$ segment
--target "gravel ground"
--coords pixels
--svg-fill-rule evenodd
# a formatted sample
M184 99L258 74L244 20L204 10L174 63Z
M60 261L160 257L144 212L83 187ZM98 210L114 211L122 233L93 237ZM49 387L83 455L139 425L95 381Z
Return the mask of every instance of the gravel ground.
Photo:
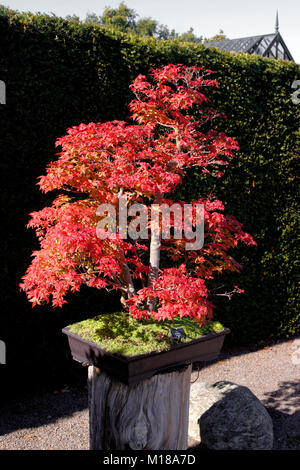
M200 372L194 371L192 375L192 381L197 380L212 384L221 380L227 380L238 384L247 386L262 402L266 407L273 421L274 427L274 450L300 450L300 338L293 339L253 350L245 349L226 351L222 353L217 362L202 364ZM89 448L88 438L89 432L88 426L87 387L77 389L66 386L61 390L42 394L23 400L13 400L0 409L0 450L84 450ZM195 445L194 441L189 441L190 448Z

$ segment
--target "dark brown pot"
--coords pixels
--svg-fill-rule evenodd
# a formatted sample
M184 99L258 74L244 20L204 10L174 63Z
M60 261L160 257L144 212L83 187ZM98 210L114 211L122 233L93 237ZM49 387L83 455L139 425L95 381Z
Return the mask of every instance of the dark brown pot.
M212 360L218 357L220 351L223 345L225 337L231 331L227 328L219 333L210 333L187 343L174 344L169 350L157 353L156 352L128 357L110 353L102 349L99 344L84 339L73 333L72 334L67 327L61 331L67 335L71 352L73 359L81 363L87 363L103 369L122 382L126 384L131 385L150 377L159 372L165 371L175 367L197 362Z

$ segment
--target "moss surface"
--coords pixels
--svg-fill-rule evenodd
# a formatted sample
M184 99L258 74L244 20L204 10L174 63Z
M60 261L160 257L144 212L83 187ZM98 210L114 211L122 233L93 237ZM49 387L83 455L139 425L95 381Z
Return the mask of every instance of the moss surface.
M183 328L185 333L186 337L181 339L182 342L188 342L211 332L221 332L225 328L218 322L208 322L203 326L199 328L199 324L187 318L175 318L173 322L167 320L159 322L152 319L146 320L136 320L128 314L123 312L101 315L68 326L69 330L85 339L99 344L104 349L114 354L119 354L125 356L131 356L153 352L154 351L159 352L169 349L174 343L170 332L170 328Z

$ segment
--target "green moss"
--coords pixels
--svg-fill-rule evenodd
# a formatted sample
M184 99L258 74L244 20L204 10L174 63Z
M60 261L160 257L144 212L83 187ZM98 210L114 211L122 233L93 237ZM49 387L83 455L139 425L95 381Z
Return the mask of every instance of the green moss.
M169 348L174 343L169 328L183 328L186 335L181 341L188 342L211 332L219 332L225 329L219 322L208 322L200 328L198 323L186 318L175 318L173 322L167 320L159 322L152 319L144 320L136 320L128 314L123 312L118 313L102 315L73 324L68 327L71 332L80 336L84 339L98 343L104 349L114 354L119 354L125 356L131 356L148 353L153 351L160 352Z

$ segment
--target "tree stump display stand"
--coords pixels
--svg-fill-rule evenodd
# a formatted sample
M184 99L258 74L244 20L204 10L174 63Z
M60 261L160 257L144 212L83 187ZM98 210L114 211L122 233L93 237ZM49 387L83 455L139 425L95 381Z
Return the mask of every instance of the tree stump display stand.
M150 378L133 385L125 385L105 372L93 366L89 366L88 371L89 406L90 434L90 450L185 450L187 446L189 408L190 384L192 365L190 364L169 372L160 373Z

